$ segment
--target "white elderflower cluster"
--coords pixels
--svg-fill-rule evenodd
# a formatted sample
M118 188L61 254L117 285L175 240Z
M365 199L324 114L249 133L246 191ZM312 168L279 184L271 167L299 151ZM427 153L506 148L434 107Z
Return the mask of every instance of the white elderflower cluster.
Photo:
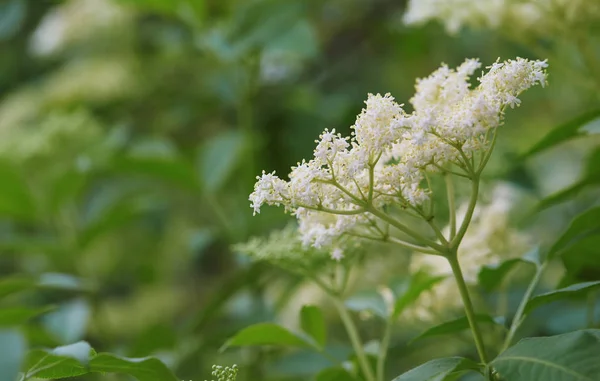
M404 23L408 25L419 25L435 20L443 23L448 33L454 34L464 27L497 29L505 28L509 34L522 32L548 35L561 32L561 28L569 26L577 27L600 18L600 3L596 1L581 0L431 0L410 0L403 18Z
M271 173L262 172L249 199L256 214L264 204L282 206L299 219L299 229L305 245L336 248L336 241L345 234L352 235L368 227L376 229L376 216L384 206L419 207L430 198L430 190L424 183L426 173L438 171L451 163L474 172L473 163L489 149L496 128L502 124L504 108L519 106L519 94L533 85L546 83L546 61L534 61L518 58L489 66L489 71L481 76L477 87L470 88L470 78L481 65L478 60L468 59L455 70L444 65L426 78L417 80L415 96L410 100L414 111L407 114L391 95L368 95L366 106L356 119L351 137L344 137L332 130L325 130L320 136L312 159L298 164L291 170L288 182ZM340 257L340 251L336 250L335 255Z
M478 205L475 210L471 224L458 250L458 256L465 280L468 284L473 285L477 284L477 278L482 266L496 264L508 259L522 256L528 251L532 243L528 235L510 227L509 221L510 213L517 195L514 188L504 184L499 184L493 191L490 204L484 205ZM450 310L456 310L462 307L461 298L452 275L452 270L446 258L440 256L420 255L415 255L411 264L411 272L425 271L435 276L448 276L429 291L421 295L413 310L407 313L414 318L430 321ZM463 217L467 206L463 205L458 212L458 217Z

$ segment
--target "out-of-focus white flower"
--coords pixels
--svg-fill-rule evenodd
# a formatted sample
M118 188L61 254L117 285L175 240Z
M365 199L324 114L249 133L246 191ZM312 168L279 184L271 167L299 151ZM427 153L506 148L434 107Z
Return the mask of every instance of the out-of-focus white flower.
M477 205L471 223L458 250L458 256L465 281L471 285L476 284L478 273L484 265L492 265L508 259L524 255L532 244L528 235L517 230L510 228L509 219L511 210L518 195L514 188L506 184L499 184L493 190L490 204ZM411 272L425 271L435 276L449 276L419 298L412 311L407 312L408 316L418 318L422 320L433 320L438 316L443 316L445 312L459 309L462 303L458 289L452 276L452 270L446 258L440 256L422 255L416 254L411 264ZM463 205L458 212L459 222L464 216L468 205Z
M578 27L586 23L600 19L600 3L596 1L579 0L429 0L409 0L406 12L403 17L404 23L408 25L418 25L433 21L440 21L449 33L454 34L464 27L480 27L494 29L503 28L509 33L530 33L544 35L560 33L561 27L571 26Z
M34 55L45 56L57 53L73 42L82 41L97 34L99 30L110 31L127 24L131 14L116 2L108 0L70 0L56 7L46 14L33 34L30 43L30 49Z
M374 216L364 209L365 205L376 208L392 204L403 206L419 206L429 198L429 188L421 186L426 172L434 172L449 163L457 163L464 167L469 160L489 149L491 136L502 123L504 108L519 106L518 94L537 84L546 85L545 61L534 61L518 58L489 66L490 70L479 78L480 86L470 89L469 79L480 66L479 60L468 59L455 70L444 65L426 78L417 80L415 95L410 101L414 108L413 113L407 114L390 94L368 96L365 107L356 119L351 138L343 137L335 132L326 130L321 134L311 160L298 163L289 174L289 181L285 181L274 174L262 172L249 199L256 214L264 204L282 206L299 219L299 227L304 243L318 247L335 247L336 240L343 236L374 228Z

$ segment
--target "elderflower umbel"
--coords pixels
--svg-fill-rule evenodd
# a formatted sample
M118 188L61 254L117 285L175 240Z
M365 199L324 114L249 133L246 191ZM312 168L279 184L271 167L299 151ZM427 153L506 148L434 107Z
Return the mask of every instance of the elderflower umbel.
M212 381L235 381L239 370L235 364L231 367L225 367L217 365L213 365L212 368L213 370L211 374L218 379Z
M515 189L505 184L498 184L493 191L490 203L477 206L470 226L458 250L458 255L465 280L469 284L476 284L478 275L483 266L496 264L504 260L524 255L531 245L529 236L517 230L510 228L509 219L514 200L517 196ZM422 294L412 309L406 311L407 317L417 318L421 320L434 320L450 310L458 310L462 305L459 292L452 277L452 270L447 260L440 256L418 255L412 257L411 272L420 272L424 271L434 276L449 276L438 283L430 290ZM463 205L458 212L459 217L463 218L467 205Z
M282 206L297 217L304 244L320 248L339 248L338 240L342 237L376 232L383 237L385 233L378 226L376 214L380 217L384 206L397 205L401 207L420 206L429 199L430 189L423 185L426 173L439 171L451 163L466 169L489 149L497 127L501 125L505 108L519 106L518 94L537 84L545 86L547 62L518 58L502 62L496 62L481 76L477 87L471 89L469 79L481 65L477 59L468 59L455 70L443 65L428 77L416 80L416 94L410 101L415 111L406 113L390 94L367 95L366 106L358 116L352 128L352 137L345 137L334 131L326 130L319 136L312 160L304 160L291 169L288 182L266 171L259 178L249 199L255 213L259 213L263 204ZM337 250L332 254L339 258L343 253Z

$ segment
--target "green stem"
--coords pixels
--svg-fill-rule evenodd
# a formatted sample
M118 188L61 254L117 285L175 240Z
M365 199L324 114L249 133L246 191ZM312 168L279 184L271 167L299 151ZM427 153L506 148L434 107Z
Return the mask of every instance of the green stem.
M536 272L525 293L518 307L510 328L508 333L506 337L501 351L506 350L511 344L518 329L521 325L525 318L524 314L525 308L540 280L546 265L546 261L538 267Z
M385 381L385 367L386 359L390 341L393 323L391 318L387 318L385 325L384 334L379 348L379 352L378 356L376 369L377 381Z
M450 250L456 251L462 240L471 221L477 201L478 197L479 189L479 177L477 174L472 180L472 185L471 194L467 210L461 225L456 234L450 243Z
M375 377L369 363L360 338L357 328L342 301L337 297L333 297L333 303L338 312L350 339L352 345L357 357L359 365L367 381L376 381Z
M475 317L474 309L467 286L462 273L458 260L456 251L453 251L447 258L451 266L464 306L465 311L474 339L478 354L482 363L486 364L489 362L486 354L481 332L477 324Z
M449 173L445 173L444 175L446 183L447 194L449 215L450 230L450 234L449 239L452 240L456 235L456 220L455 199L455 195L453 182L451 177Z

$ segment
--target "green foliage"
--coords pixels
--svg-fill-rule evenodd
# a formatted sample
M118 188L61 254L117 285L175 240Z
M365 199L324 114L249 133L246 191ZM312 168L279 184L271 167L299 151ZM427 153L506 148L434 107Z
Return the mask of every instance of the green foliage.
M468 359L459 357L451 357L432 360L409 371L394 379L394 381L430 381L437 380L442 381L455 380L457 375L459 375L467 371L479 371L480 367L478 364Z
M598 363L596 355L600 349L599 330L583 330L550 337L524 339L497 357L492 363L502 380L524 381L537 379L553 381L570 380L594 380L600 372L600 363Z
M469 329L470 325L466 316L464 316L450 321L444 322L428 329L410 341L413 343L419 340L432 337L451 334L463 331ZM474 319L479 323L490 324L499 324L498 320L493 318L489 315L477 314Z

